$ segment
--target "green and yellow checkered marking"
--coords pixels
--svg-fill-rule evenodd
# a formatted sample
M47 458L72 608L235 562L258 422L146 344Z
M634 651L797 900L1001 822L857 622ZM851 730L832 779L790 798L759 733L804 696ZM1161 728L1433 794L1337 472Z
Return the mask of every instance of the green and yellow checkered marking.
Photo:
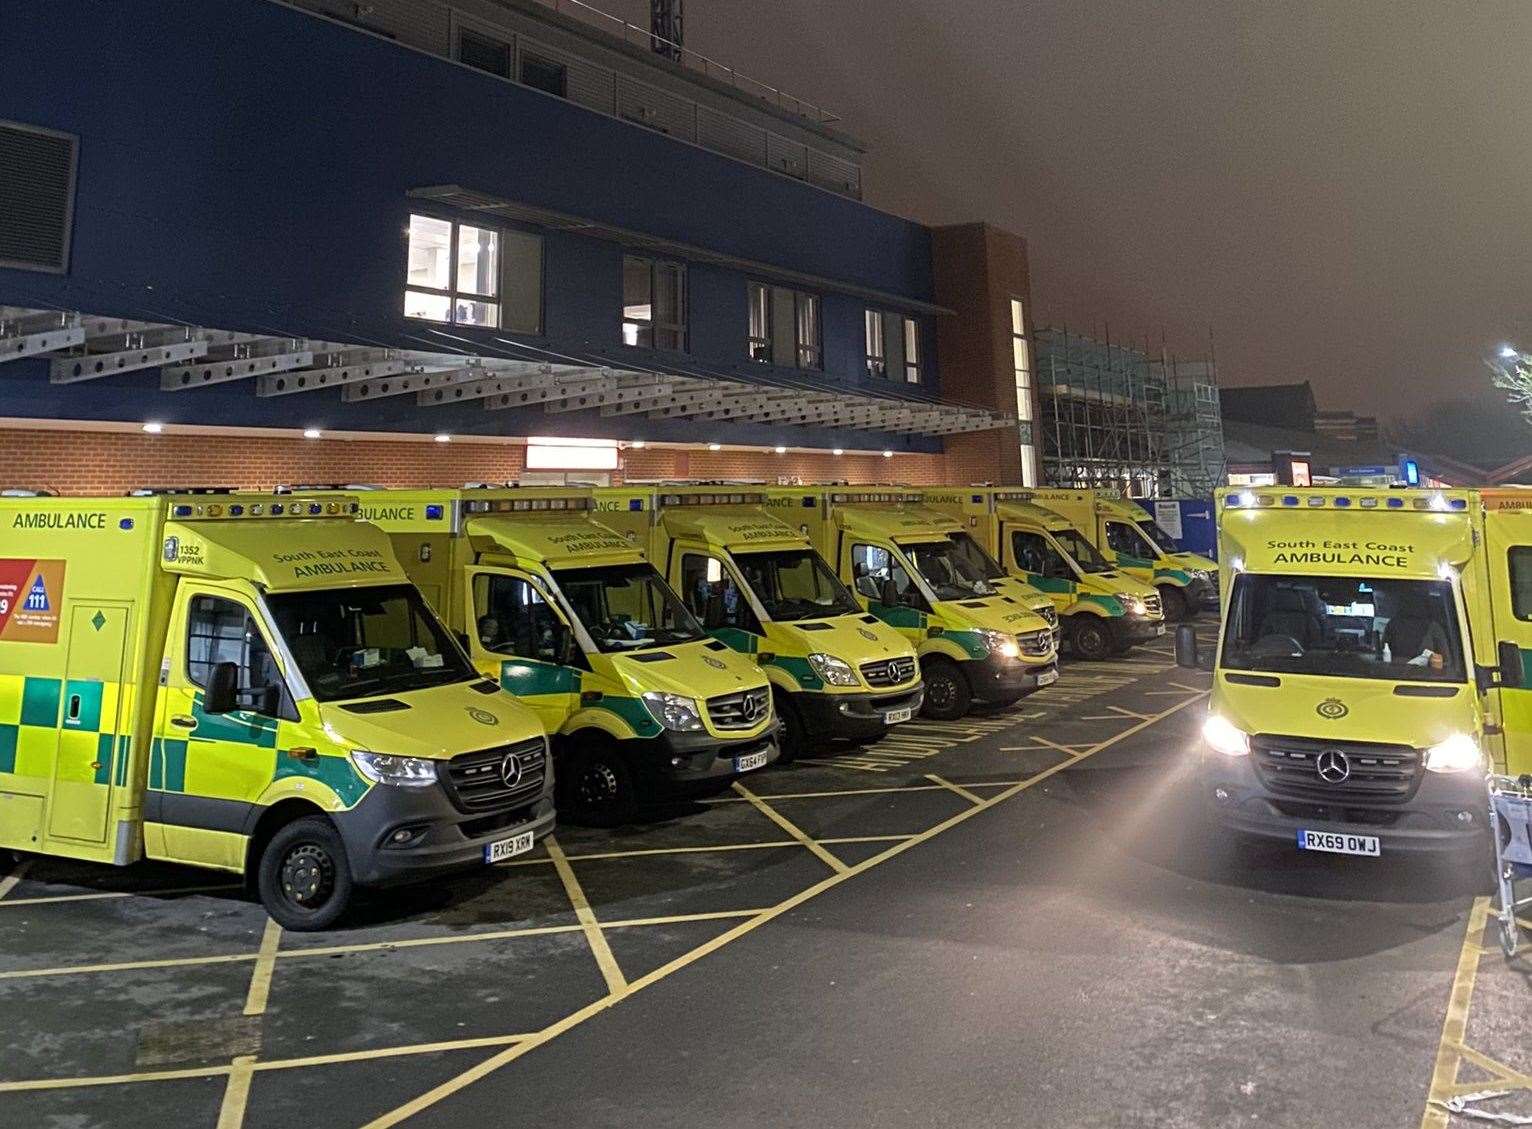
M93 770L93 782L124 784L131 737L102 731L102 720L117 717L118 699L125 689L118 684L89 680L69 680L23 675L0 675L0 772L45 779L54 775L56 746L84 743L89 756L80 763L96 762L101 766ZM79 704L66 713L65 703Z

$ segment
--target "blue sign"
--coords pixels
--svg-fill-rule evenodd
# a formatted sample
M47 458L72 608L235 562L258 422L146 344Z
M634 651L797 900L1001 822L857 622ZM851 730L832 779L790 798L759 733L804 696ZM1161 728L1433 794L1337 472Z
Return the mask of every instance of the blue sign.
M1354 466L1334 468L1334 476L1339 477L1377 477L1393 475L1393 468L1380 465L1372 466Z
M39 573L24 600L24 610L31 612L51 612L51 604L43 576Z
M1399 467L1399 476L1407 486L1418 486L1420 482L1419 468L1416 460L1406 457L1401 457Z

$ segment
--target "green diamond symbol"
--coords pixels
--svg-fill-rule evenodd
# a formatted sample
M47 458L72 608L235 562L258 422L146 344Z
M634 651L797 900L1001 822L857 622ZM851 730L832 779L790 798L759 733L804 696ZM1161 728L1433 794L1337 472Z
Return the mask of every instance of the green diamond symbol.
M104 626L107 621L103 613L99 609L90 622L96 631L100 631Z

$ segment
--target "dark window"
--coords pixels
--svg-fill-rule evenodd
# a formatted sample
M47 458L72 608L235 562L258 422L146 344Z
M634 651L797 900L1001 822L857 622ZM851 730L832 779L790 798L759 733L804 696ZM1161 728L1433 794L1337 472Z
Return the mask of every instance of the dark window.
M884 606L882 597L884 583L891 580L898 594L896 605L925 610L925 602L900 560L884 547L856 543L852 549L852 564L855 590L873 604Z
M865 363L868 376L884 379L888 374L886 352L884 314L881 310L867 309L864 314L865 342Z
M770 364L773 360L771 304L771 288L759 283L750 283L748 289L749 314L748 325L748 354L752 360Z
M805 369L819 369L823 368L820 314L820 300L818 295L800 291L795 293L796 359L797 367Z
M1106 539L1109 546L1114 552L1141 559L1152 561L1158 557L1154 547L1135 525L1124 522L1106 522Z
M1509 550L1508 559L1513 610L1513 614L1520 620L1532 620L1532 547L1517 547Z
M1026 572L1054 579L1074 579L1074 574L1065 559L1049 541L1040 533L1017 531L1012 535L1012 546L1016 565Z
M30 126L0 122L0 266L59 272L66 270L68 265L75 182L77 140L73 136Z
M196 685L206 689L214 665L232 662L238 670L235 688L243 690L283 684L281 675L254 617L243 605L225 598L198 595L191 599L188 617L187 670L189 679Z
M463 29L459 34L459 61L467 65L504 78L511 78L511 46L501 41Z
M481 647L488 652L553 663L559 661L562 638L567 628L533 585L519 577L482 573L474 577L475 634Z
M623 342L628 345L653 349L684 350L686 335L685 288L685 268L681 264L628 255L623 260Z
M563 63L544 58L534 54L523 52L520 63L520 80L522 84L562 98L567 97L567 68Z
M710 555L687 553L682 558L682 597L688 608L709 630L725 627L732 627L755 634L763 633L750 607L731 574L719 559Z

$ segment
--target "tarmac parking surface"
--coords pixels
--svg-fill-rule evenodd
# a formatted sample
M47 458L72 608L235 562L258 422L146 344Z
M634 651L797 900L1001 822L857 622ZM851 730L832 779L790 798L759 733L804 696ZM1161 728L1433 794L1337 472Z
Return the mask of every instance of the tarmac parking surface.
M731 792L613 833L566 826L533 855L435 886L378 894L330 933L284 934L234 884L204 872L146 865L122 871L35 857L0 879L0 1124L35 1126L643 1126L762 1125L1460 1126L1477 1123L1439 1103L1490 1090L1468 1108L1532 1116L1532 961L1504 959L1487 924L1489 865L1312 856L1282 846L1243 848L1229 842L1200 815L1194 736L1209 676L1173 668L1168 643L1110 663L1067 665L1060 683L1005 711L945 724L915 721L875 745L843 748L746 778Z

